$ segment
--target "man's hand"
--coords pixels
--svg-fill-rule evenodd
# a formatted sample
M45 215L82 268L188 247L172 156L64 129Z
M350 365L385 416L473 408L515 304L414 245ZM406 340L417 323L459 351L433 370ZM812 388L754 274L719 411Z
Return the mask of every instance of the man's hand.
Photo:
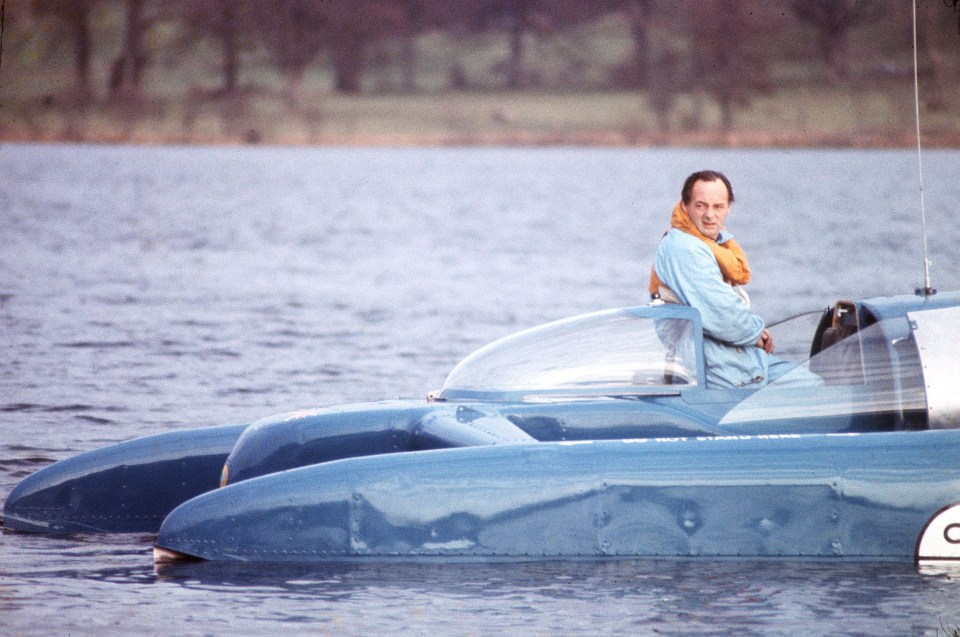
M774 352L774 344L772 336L768 330L764 329L755 345L759 348L764 349L766 353L771 354Z

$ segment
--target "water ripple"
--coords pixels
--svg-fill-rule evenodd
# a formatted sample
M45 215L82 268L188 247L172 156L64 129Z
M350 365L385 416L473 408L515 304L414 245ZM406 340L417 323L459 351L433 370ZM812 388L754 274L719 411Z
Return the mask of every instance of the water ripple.
M11 403L13 404L0 405L0 412L44 412L48 413L71 412L80 412L95 409L100 409L103 407L85 404L75 404L49 405L30 403Z
M55 343L56 346L61 347L79 349L102 349L125 348L134 348L138 346L136 342L124 340L119 341L76 341Z
M524 327L582 312L641 303L650 261L683 178L690 170L715 165L736 179L739 199L727 222L751 257L753 305L768 320L822 307L837 299L911 291L917 286L914 223L902 211L911 208L916 155L908 152L764 151L697 149L370 149L117 147L7 144L0 153L0 174L11 175L0 192L6 250L0 255L3 346L0 350L0 498L36 467L112 442L175 429L254 420L296 408L422 395L439 385L453 364L478 346ZM149 536L45 537L5 531L0 542L0 624L18 634L157 634L511 634L935 634L939 626L960 624L960 575L897 565L785 564L687 561L494 565L199 565L154 573ZM951 268L960 236L953 214L960 197L956 151L935 152L926 176L934 282L941 289L960 289L960 269Z

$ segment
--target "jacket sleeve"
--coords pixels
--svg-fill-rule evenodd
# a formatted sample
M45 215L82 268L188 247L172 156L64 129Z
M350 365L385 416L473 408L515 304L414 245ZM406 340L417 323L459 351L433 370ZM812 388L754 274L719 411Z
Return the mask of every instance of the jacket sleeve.
M709 247L696 238L678 235L675 231L670 231L661 241L656 254L655 269L658 276L684 303L698 309L701 315L705 335L717 340L740 346L751 346L755 344L764 328L764 321L758 316L751 313L745 301L723 280L718 264Z

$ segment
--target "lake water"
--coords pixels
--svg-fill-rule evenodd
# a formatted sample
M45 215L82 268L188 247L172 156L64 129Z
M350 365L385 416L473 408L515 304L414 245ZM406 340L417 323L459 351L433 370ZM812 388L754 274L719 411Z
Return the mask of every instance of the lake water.
M53 461L124 439L175 429L254 420L283 411L348 402L427 395L458 360L483 343L537 323L602 308L642 304L653 251L687 173L708 167L724 170L733 181L737 201L727 222L752 258L754 308L771 321L842 299L911 292L924 283L916 153L907 151L644 149L394 149L156 148L2 145L0 163L0 500L26 475ZM254 566L201 563L154 571L150 535L46 537L4 531L0 537L0 627L15 635L226 634L485 634L896 634L937 635L960 624L960 570L909 565L671 560L492 564ZM958 151L924 153L925 198L933 285L960 290Z

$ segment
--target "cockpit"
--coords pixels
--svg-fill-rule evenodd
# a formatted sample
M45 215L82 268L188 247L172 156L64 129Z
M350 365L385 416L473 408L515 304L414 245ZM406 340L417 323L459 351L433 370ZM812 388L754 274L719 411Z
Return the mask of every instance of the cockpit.
M936 345L955 338L935 336L960 324L960 308L945 307L877 316L866 306L842 300L824 312L810 313L771 327L778 345L777 355L797 363L797 368L758 391L745 391L719 424L722 430L730 433L756 431L760 425L774 431L806 432L851 431L882 431L956 426L960 412L949 388L960 375L958 357ZM434 400L506 402L534 402L676 396L686 400L708 400L712 391L704 385L703 336L698 313L690 307L665 305L596 312L536 327L501 339L471 354L452 370ZM934 379L949 389L935 390Z

